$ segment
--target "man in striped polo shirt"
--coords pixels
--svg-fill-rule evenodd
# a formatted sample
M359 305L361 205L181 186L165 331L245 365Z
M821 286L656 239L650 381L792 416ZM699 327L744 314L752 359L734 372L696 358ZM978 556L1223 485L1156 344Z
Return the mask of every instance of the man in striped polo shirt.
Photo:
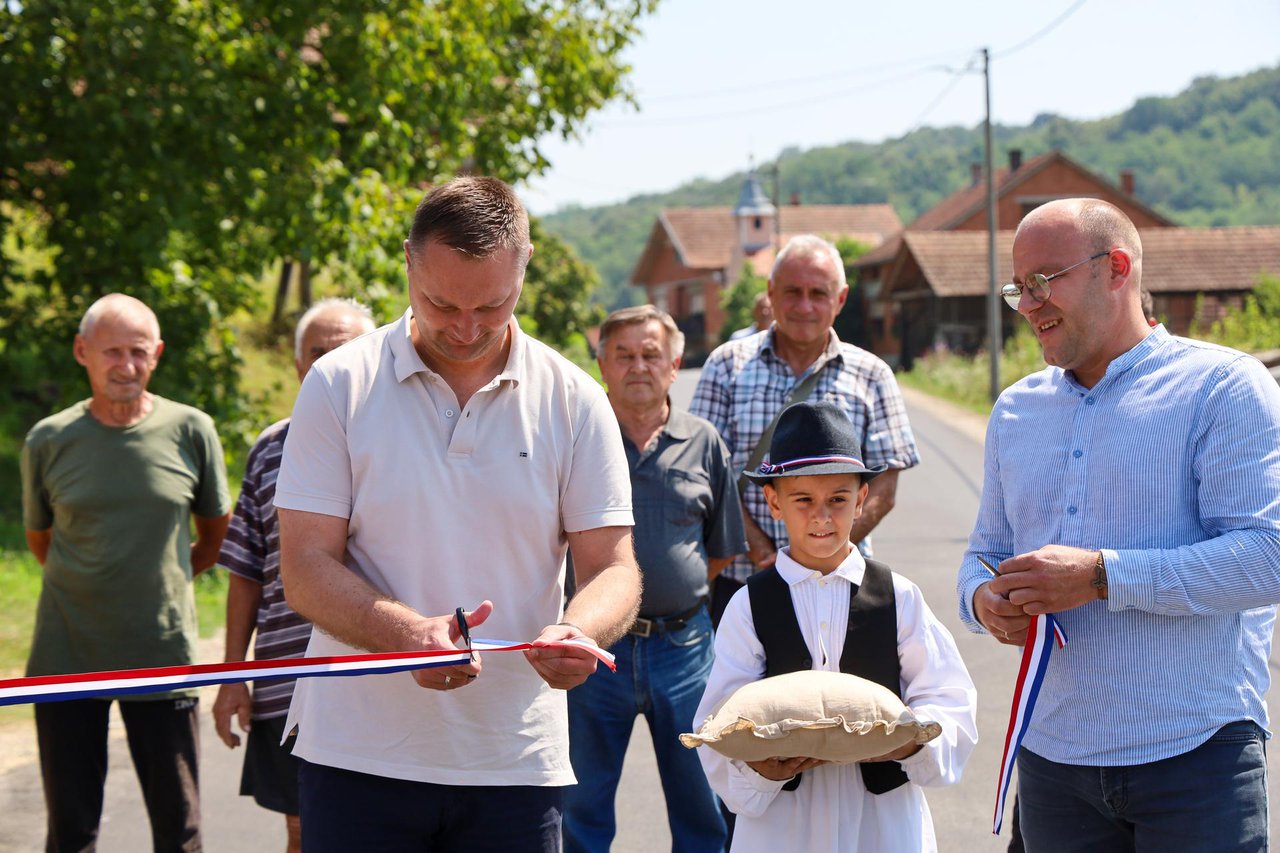
M276 482L289 424L288 417L265 429L251 449L239 499L218 562L230 571L226 624L226 662L245 660L256 627L254 656L258 661L305 655L312 626L287 605L279 572L279 538L273 504ZM240 794L253 797L260 806L286 815L288 851L301 850L296 761L288 746L282 746L284 722L293 692L294 678L256 681L252 697L245 683L222 684L213 707L216 732L228 747L235 748L242 742L231 726L233 716L248 734ZM300 382L315 361L338 346L376 328L368 307L351 300L327 299L315 304L300 319L295 332L295 366Z
M1021 221L1013 245L1014 282L1004 287L1005 298L1029 323L1050 366L1013 384L996 402L988 426L984 488L979 513L958 578L959 613L970 628L1013 646L1024 643L1031 616L1053 612L1071 642L1052 654L1017 763L1022 836L1028 851L1261 850L1267 846L1266 740L1268 668L1280 578L1280 389L1258 360L1235 350L1169 335L1163 326L1149 327L1141 307L1142 247L1137 229L1119 209L1095 199L1067 199L1044 204ZM994 580L977 560L1000 567Z

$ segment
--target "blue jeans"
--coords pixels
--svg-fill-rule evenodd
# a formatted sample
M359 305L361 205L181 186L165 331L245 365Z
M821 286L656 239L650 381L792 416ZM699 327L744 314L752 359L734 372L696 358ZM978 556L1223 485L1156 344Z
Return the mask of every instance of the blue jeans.
M715 797L706 780L696 753L678 743L678 734L689 732L711 668L713 653L710 619L705 607L682 629L645 638L627 634L609 650L616 655L617 673L602 669L568 693L571 761L579 783L565 789L564 837L566 853L608 853L616 831L614 800L636 714L644 714L650 728L666 803L674 851L722 851L727 832Z
M1023 839L1028 853L1078 851L1092 853L1115 851L1267 851L1268 823L1264 732L1254 722L1245 720L1225 725L1200 746L1184 754L1159 761L1127 767L1098 767L1067 765L1049 761L1023 748L1018 759L1018 801Z

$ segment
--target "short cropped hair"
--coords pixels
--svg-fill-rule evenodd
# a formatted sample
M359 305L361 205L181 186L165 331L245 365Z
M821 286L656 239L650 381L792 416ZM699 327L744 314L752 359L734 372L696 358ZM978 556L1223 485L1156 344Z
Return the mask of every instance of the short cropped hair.
M843 260L837 248L830 242L814 234L802 234L791 238L778 254L775 259L770 276L771 281L775 278L778 271L787 261L793 258L798 259L828 256L835 269L840 289L847 289L847 279Z
M370 308L357 300L349 298L326 298L315 303L300 317L295 330L295 358L300 360L302 356L302 347L305 334L311 323L322 314L339 310L357 319L364 327L364 332L373 331L376 325Z
M527 248L530 242L528 215L521 201L507 184L495 178L470 176L456 178L431 190L417 206L409 238L409 247L413 252L422 249L428 241L434 240L476 259L486 259L503 250Z
M652 321L658 322L664 330L670 358L674 359L682 357L684 351L685 337L669 314L651 304L646 304L617 310L609 315L601 326L599 332L598 353L603 353L609 337L621 327L645 323Z
M1131 256L1132 278L1135 285L1140 286L1143 254L1141 240L1137 228L1125 213L1113 204L1097 199L1087 198L1081 200L1077 221L1080 230L1088 241L1092 252L1101 252L1116 248L1125 248Z
M125 314L139 314L149 319L156 340L160 340L160 327L154 311L144 303L134 297L119 293L110 293L99 298L88 308L82 317L78 329L78 334L83 338L89 337L98 320L108 315Z

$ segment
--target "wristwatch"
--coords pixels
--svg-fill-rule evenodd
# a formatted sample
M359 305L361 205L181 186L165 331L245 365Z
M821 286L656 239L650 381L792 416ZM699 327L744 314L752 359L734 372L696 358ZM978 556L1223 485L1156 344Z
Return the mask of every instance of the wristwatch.
M1092 583L1098 598L1104 600L1108 598L1108 581L1103 553L1100 549L1097 556L1094 568L1094 575Z

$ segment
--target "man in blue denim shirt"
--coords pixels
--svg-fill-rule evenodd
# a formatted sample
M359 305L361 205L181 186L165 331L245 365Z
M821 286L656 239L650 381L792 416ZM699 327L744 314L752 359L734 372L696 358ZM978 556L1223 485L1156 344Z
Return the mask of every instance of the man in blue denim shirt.
M712 664L711 624L706 605L709 581L747 547L728 451L711 423L671 407L667 394L680 365L684 337L668 314L648 305L614 311L600 329L599 364L623 437L631 474L635 548L645 584L639 618L630 632L610 649L617 657L617 673L598 673L568 693L571 761L579 784L566 790L564 825L565 850L607 852L615 834L614 799L635 715L644 713L652 734L675 850L719 852L725 844L726 827L695 753L679 744L677 734L689 730Z
M1013 247L1015 282L1004 287L1005 299L1027 319L1051 366L1010 386L995 405L988 427L983 497L958 582L961 616L971 628L1012 646L1023 643L1031 615L1055 612L1071 643L1053 652L1018 762L1022 835L1028 851L1261 850L1267 845L1267 793L1264 749L1268 661L1280 585L1280 388L1256 359L1234 350L1169 335L1163 326L1148 327L1140 305L1142 250L1138 232L1120 210L1100 200L1052 201L1029 214L1018 228ZM1000 570L994 579L977 563L979 555Z

